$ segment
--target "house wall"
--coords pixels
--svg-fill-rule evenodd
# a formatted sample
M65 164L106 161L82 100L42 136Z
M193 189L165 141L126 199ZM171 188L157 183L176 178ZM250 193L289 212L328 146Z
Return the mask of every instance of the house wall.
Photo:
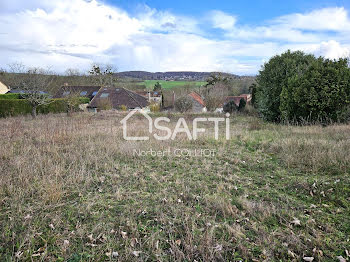
M204 107L197 101L194 99L192 99L193 103L192 110L193 112L198 113L203 112Z
M0 83L0 94L6 94L9 90L9 88L1 82Z
M160 97L150 97L148 101L150 102L161 103L162 99L161 95Z

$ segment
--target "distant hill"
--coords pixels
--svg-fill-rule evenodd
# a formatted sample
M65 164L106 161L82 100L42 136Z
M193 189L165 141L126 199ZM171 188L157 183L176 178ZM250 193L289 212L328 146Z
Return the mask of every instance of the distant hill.
M211 74L219 74L219 72L193 72L189 71L169 72L155 72L155 73L143 71L127 71L123 72L117 73L118 76L122 78L132 78L142 80L166 80L173 81L177 80L200 81L205 81L209 78ZM252 78L254 77L246 76L240 76L232 74L226 73L220 73L223 75L227 76L231 78L238 79Z

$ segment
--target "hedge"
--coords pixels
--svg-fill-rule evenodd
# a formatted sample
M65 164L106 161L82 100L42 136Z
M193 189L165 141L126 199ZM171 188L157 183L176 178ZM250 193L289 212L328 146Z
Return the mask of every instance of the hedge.
M0 100L7 99L21 99L23 98L21 94L17 93L10 93L6 94L0 94Z
M19 99L1 99L0 102L0 117L4 117L21 115L30 114L31 112L31 107L29 103L25 100Z
M5 117L31 114L32 107L30 105L25 99L0 99L0 117ZM61 99L52 99L52 102L48 104L39 106L36 113L42 114L67 112L67 105L65 99L59 98ZM82 104L87 103L91 100L88 98L81 97L79 103Z

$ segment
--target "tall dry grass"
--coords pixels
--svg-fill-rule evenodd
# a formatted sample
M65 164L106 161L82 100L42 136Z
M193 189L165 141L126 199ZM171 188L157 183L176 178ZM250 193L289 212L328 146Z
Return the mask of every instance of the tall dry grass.
M153 138L145 142L125 141L122 137L121 120L126 113L103 112L96 114L81 113L70 117L63 115L39 116L35 121L25 117L0 119L0 244L0 260L55 260L92 261L101 260L184 261L191 260L204 261L275 260L300 259L304 256L314 256L319 260L328 261L346 242L347 209L344 204L348 198L350 154L348 125L292 127L267 124L253 117L235 116L231 122L232 140L226 141L222 135L218 141L213 140L213 127L208 124L203 125L209 130L196 141L188 141L183 134L173 141L157 141ZM147 150L151 148L163 150L170 148L214 148L218 152L214 158L183 157L134 157L133 149ZM136 116L128 127L129 135L140 136L148 135L147 124L142 116ZM296 216L302 220L302 226L295 228L291 222ZM174 122L169 125L174 126L179 115L168 115ZM190 122L196 115L189 114L184 117ZM324 209L310 210L310 203ZM323 232L333 237L331 245ZM288 258L288 250L296 255ZM116 250L119 256L111 257ZM323 256L318 253L322 248Z

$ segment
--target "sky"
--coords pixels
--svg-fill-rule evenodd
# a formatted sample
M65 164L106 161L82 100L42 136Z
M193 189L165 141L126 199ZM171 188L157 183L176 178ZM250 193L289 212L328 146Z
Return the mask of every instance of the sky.
M175 1L157 0L144 1L136 0L121 1L116 0L0 0L0 68L8 68L9 63L20 62L29 67L48 67L61 74L68 68L78 69L85 73L93 63L110 64L120 71L141 70L153 72L166 71L220 71L243 75L255 75L272 56L291 50L299 50L332 59L350 56L350 0L306 0L283 1L261 0L250 1L230 0L221 1L205 0L199 1L179 0Z

